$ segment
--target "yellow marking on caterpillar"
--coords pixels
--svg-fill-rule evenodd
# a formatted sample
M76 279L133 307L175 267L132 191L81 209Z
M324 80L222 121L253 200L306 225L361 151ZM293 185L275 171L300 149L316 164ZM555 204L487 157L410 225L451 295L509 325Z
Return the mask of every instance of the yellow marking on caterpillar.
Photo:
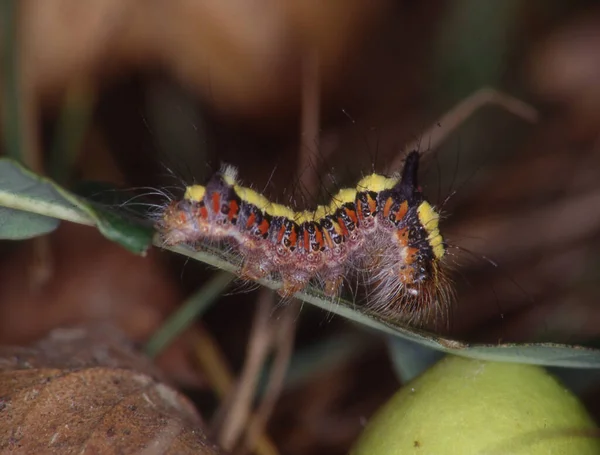
M187 186L184 196L185 199L197 202L199 202L203 200L206 190L204 186L198 185L191 186Z
M445 253L445 249L442 237L439 231L439 215L428 202L424 201L418 207L417 211L420 222L428 234L428 241L436 258L441 259Z
M296 223L301 224L305 222L310 222L318 220L315 216L315 212L308 210L303 210L305 211L297 212L295 214L295 219Z
M372 174L365 177L359 181L356 187L358 191L372 191L377 193L381 191L390 189L395 186L398 182L398 178L390 178L380 175L376 174Z
M347 188L345 189L341 189L332 199L327 209L328 213L332 214L339 208L343 205L347 203L354 203L356 198L357 191L353 188Z
M268 214L274 217L285 217L289 219L294 219L295 213L291 208L281 204L276 203L272 203L266 210Z
M320 220L331 214L331 213L328 206L320 205L315 209L315 210L313 214L315 220Z
M265 210L269 208L272 204L267 198L253 190L249 188L237 185L234 185L234 190L240 199L255 206L260 210Z

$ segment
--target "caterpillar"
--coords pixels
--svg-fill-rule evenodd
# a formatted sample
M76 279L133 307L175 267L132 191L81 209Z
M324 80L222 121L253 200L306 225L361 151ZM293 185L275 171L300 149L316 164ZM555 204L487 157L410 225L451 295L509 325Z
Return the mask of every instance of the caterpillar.
M355 273L366 286L366 306L389 317L417 319L433 310L446 309L453 297L453 288L444 264L447 248L439 229L439 214L425 199L417 180L420 155L415 151L407 155L401 175L388 177L374 173L361 179L355 187L340 190L328 204L318 206L315 210L295 211L290 207L270 201L263 195L238 183L236 167L225 166L204 185L188 186L182 199L170 202L159 215L157 228L166 246L183 243L195 245L199 242L226 242L242 257L241 279L255 280L276 275L284 282L278 294L287 299L302 290L311 282L319 284L327 296L334 298L340 294L346 277Z

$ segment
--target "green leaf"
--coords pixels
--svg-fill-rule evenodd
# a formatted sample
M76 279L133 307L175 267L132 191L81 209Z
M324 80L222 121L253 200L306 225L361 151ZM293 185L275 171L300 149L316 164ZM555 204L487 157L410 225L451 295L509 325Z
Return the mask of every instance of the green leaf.
M105 237L120 244L136 254L143 254L150 245L152 230L139 221L128 219L101 206L85 200L62 188L50 180L36 175L11 159L0 159L0 206L5 208L0 209L0 238L9 239L21 239L43 234L52 231L58 224L49 218L60 219L86 225L95 225Z
M234 277L228 273L221 272L214 275L211 281L205 284L179 308L176 312L171 315L159 330L154 333L152 337L147 343L145 349L146 354L150 357L155 357L209 308L223 293Z
M0 239L17 240L27 239L43 235L53 231L59 224L59 220L23 211L5 208L0 208Z

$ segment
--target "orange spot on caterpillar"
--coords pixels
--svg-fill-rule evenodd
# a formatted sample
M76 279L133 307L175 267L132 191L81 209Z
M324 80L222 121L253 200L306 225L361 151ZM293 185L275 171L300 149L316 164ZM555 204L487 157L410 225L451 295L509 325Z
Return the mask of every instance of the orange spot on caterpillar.
M253 213L251 213L246 223L246 228L249 229L255 224L256 220L256 215Z
M278 233L277 240L278 243L281 243L286 232L286 230L285 225L282 225Z
M265 219L263 217L263 219L259 225L258 228L261 235L264 236L268 233L269 227L270 226L269 222Z
M228 217L229 221L234 221L232 220L236 218L239 211L239 206L236 200L231 200L229 203L230 211L229 209Z
M323 231L323 236L325 243L328 248L333 248L334 245L330 235L328 231L324 230Z
M346 213L353 223L357 224L358 223L358 219L357 212L346 207L345 210Z
M338 225L340 226L341 234L344 236L348 236L349 234L349 232L345 224L343 219L341 217L339 218L338 219Z
M403 228L396 231L396 237L398 241L398 243L402 246L408 246L408 235L409 233L407 228Z
M220 209L220 197L219 193L216 193L216 192L212 194L212 209L213 213L218 213Z
M346 209L346 213L351 217L352 220L356 225L358 220L364 220L362 204L357 202L356 207L356 212ZM353 217L349 214L352 213Z
M405 200L400 206L398 210L395 215L395 220L399 222L400 221L405 217L408 211L408 204Z
M368 200L368 204L371 215L372 216L374 216L376 214L377 210L377 202L369 193L367 196Z
M388 197L386 201L383 210L383 214L384 218L388 218L392 206L394 202L393 198L392 197Z
M303 232L303 246L305 251L309 251L310 249L310 239L309 234L306 228L305 228Z
M297 244L298 236L297 231L295 227L293 227L290 232L289 238L290 244L291 247L295 247Z
M408 247L406 251L405 263L409 265L413 264L416 260L417 256L419 252L419 249L412 247Z
M320 227L317 227L315 234L315 239L318 244L318 248L319 250L323 249L324 243L323 233Z

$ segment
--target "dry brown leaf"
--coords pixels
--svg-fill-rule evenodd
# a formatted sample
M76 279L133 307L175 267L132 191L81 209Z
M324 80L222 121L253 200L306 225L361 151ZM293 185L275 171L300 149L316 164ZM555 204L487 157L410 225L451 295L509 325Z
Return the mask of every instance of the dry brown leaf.
M150 361L136 353L122 334L111 326L101 326L53 330L48 337L29 348L7 347L0 349L0 448L3 452L20 453L73 453L216 454L220 451L208 441L202 428L202 422L193 405L183 396L161 381Z

